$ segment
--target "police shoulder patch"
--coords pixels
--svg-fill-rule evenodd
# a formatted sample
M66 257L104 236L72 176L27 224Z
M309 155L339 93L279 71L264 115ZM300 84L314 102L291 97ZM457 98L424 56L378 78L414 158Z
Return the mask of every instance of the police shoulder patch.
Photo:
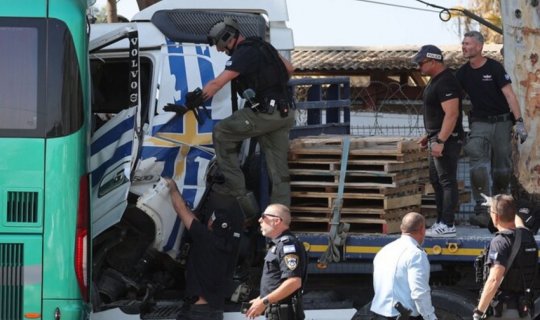
M294 270L297 268L299 260L299 257L295 254L288 254L284 256L284 260L286 265L289 270Z

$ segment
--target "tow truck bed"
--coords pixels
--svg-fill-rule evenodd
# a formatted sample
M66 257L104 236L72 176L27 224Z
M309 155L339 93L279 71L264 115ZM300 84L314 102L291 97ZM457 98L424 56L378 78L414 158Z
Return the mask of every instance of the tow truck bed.
M462 226L457 226L457 232L456 237L426 238L424 242L423 247L426 251L432 264L439 262L473 262L476 256L478 256L493 237L493 235L485 228L466 225ZM341 255L346 262L371 262L376 253L385 245L399 237L399 234L379 234L367 233L365 234L348 234L346 240L346 245L340 248ZM298 237L306 244L309 251L310 258L320 258L323 253L327 250L328 244L328 233L297 233ZM333 270L339 273L345 273L360 272L356 266L351 272L347 271L344 267L341 271ZM537 241L540 245L540 237L536 236ZM339 267L334 267L330 263L329 268L341 268Z

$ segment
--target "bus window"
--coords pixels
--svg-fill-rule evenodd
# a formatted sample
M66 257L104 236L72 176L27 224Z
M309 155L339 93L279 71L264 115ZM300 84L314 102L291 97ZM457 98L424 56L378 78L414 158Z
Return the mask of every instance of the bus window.
M3 74L9 74L9 77L0 77L0 129L36 129L37 126L38 74L38 32L36 28L13 27L0 27L0 58L0 68Z

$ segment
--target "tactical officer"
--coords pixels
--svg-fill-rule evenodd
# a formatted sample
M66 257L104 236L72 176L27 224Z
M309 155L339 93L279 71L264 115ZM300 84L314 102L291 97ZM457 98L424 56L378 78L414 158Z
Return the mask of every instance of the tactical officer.
M533 235L522 223L518 218L521 226L515 227L516 207L513 197L509 195L500 194L493 197L487 197L491 218L498 231L494 239L490 242L489 247L485 250L487 254L484 258L483 275L484 284L477 307L473 314L473 319L482 319L490 307L490 319L531 319L534 302L532 294L532 286L536 276L538 259L538 248Z
M205 226L191 211L184 201L174 181L167 180L170 191L173 207L191 236L192 242L187 262L185 295L187 300L191 300L195 303L179 314L177 320L222 320L225 298L232 293L232 280L242 225L241 213L236 214L219 210L215 210Z
M280 203L288 206L290 202L289 172L287 158L289 132L294 123L294 110L292 110L292 102L287 83L293 71L292 64L282 57L272 45L256 37L245 38L240 32L239 26L234 19L226 17L223 21L218 22L209 30L208 39L211 45L215 45L218 51L223 52L230 56L224 71L203 87L203 99L207 100L214 96L223 86L231 81L238 94L248 99L244 107L216 124L213 131L213 139L218 164L225 178L223 184L214 184L214 190L219 193L236 196L247 217L260 213L259 208L252 193L247 191L244 177L238 159L238 145L245 139L256 137L265 155L270 178L272 182L271 203Z
M307 256L303 246L289 230L291 218L289 209L281 204L271 204L266 209L259 220L262 234L266 237L271 239L272 244L265 258L260 287L260 296L250 301L251 306L246 313L247 318L254 318L264 313L268 319L277 320L304 320L304 312L302 302L302 290L307 270Z

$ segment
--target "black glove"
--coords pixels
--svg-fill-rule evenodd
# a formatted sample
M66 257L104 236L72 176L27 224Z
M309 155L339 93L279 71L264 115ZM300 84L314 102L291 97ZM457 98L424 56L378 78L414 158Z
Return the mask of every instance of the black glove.
M180 114L184 114L186 112L185 108L181 105L173 104L174 103L169 103L163 107L163 110L167 112L175 112Z
M186 99L186 105L172 104L170 103L164 106L163 110L169 112L175 112L179 115L184 115L186 112L191 111L193 112L196 119L199 124L203 124L205 119L200 117L198 110L200 106L206 115L206 118L211 118L211 116L206 108L203 104L204 102L203 94L202 89L198 88L193 91L186 93L185 97Z
M203 97L203 93L201 89L200 88L196 88L196 89L190 92L186 93L185 97L186 99L186 107L189 109L195 109L203 105L204 100Z

